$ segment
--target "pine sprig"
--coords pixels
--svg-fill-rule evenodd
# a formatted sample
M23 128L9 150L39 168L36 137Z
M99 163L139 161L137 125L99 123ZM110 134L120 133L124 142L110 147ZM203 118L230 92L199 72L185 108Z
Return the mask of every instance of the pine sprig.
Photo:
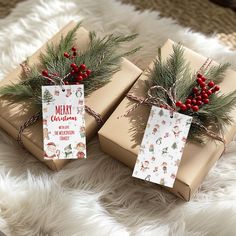
M161 51L159 50L158 58L154 61L153 68L148 71L149 81L148 85L149 87L157 85L163 87L168 91L174 88L176 93L175 96L176 101L184 104L187 98L191 97L193 94L193 88L197 85L196 78L196 74L191 71L189 63L184 59L184 49L178 44L173 45L173 53L164 62L161 57ZM236 90L227 94L222 94L219 92L212 94L209 99L210 100L209 104L204 104L200 106L198 111L196 112L190 109L182 110L178 108L178 112L194 117L190 130L188 138L192 141L200 142L201 143L205 141L206 137L209 137L207 130L210 130L219 134L222 135L226 126L233 122L230 112L236 107ZM204 75L208 80L212 81L216 84L220 83L224 78L225 72L228 68L229 63L210 67ZM154 97L160 98L169 105L172 106L169 98L161 89L153 92Z
M109 35L102 38L97 37L95 32L90 32L90 41L88 49L84 51L78 51L79 56L75 57L72 61L65 57L63 53L70 50L76 43L76 32L80 26L79 22L64 38L63 36L58 44L54 44L52 43L47 45L46 52L40 55L40 64L30 66L30 70L26 73L22 73L20 77L21 82L17 84L13 84L0 88L0 95L8 96L10 99L14 98L19 101L24 100L29 100L41 109L42 98L41 97L41 87L44 85L48 85L48 80L41 73L44 68L51 73L49 74L59 74L53 78L54 82L58 85L61 83L61 79L71 71L70 65L73 62L79 65L84 64L93 71L92 72L88 80L84 80L80 83L84 84L86 96L95 90L103 86L110 81L112 75L120 70L122 57L126 56L137 51L139 48L132 49L129 51L122 53L121 48L122 44L126 43L136 38L137 35L123 36Z

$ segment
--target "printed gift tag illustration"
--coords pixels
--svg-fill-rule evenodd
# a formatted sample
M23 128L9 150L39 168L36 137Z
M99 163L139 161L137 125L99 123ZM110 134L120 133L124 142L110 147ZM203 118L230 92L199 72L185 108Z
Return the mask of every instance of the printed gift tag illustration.
M154 106L152 107L139 152L139 153L134 169L133 173L133 177L139 178L145 180L169 187L173 187L174 183L185 145L190 127L191 125L192 117L175 112L173 114L168 110Z
M57 86L42 86L43 112L43 128L44 150L44 159L69 159L86 158L86 138L85 134L84 105L84 89L83 85L61 85Z

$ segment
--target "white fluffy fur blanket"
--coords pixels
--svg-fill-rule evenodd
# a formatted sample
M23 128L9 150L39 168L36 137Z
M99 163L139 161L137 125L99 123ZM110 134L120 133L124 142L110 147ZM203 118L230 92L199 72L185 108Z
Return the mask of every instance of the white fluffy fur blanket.
M232 142L227 148L226 153L208 175L195 198L190 203L185 203L170 194L131 177L131 170L101 152L96 137L88 146L89 159L72 162L57 174L49 170L29 154L24 151L1 130L0 135L0 229L8 235L24 236L39 235L120 235L176 235L182 236L219 235L230 236L236 234L236 143ZM18 5L16 9L7 18L0 20L0 79L24 59L35 51L61 28L71 20L83 20L83 25L90 30L95 30L102 35L113 32L121 32L127 34L139 32L139 36L135 43L144 47L141 51L129 59L144 69L156 55L158 46L162 45L168 38L178 41L204 55L209 56L220 62L227 60L236 68L236 52L229 51L226 47L220 45L216 38L208 38L198 33L194 33L187 29L180 26L170 19L160 18L157 12L136 12L133 7L121 4L113 0L78 0L29 0Z

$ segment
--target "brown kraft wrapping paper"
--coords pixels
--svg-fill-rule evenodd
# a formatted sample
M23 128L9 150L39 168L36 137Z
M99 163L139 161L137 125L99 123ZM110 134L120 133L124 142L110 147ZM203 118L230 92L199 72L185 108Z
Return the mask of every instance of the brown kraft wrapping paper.
M111 81L101 88L95 91L85 99L85 104L101 115L104 121L106 120L142 72L139 68L124 58L122 62L121 70L113 75ZM19 103L12 103L6 98L2 97L0 100L0 127L16 139L18 134L19 127L36 112L33 108L28 107L26 103L23 102ZM24 130L22 138L25 148L29 151L52 170L59 170L70 160L44 160L43 155L43 144L42 121L40 121ZM85 115L86 129L86 140L88 141L98 132L98 126L94 117L86 113ZM89 39L89 33L82 26L77 32L77 37L76 44L81 51L88 47ZM9 74L4 80L0 81L0 87L10 83L17 83L22 68L19 66ZM75 22L71 22L67 25L50 40L47 43L58 43L62 35L66 35L76 24ZM45 51L47 45L45 44L35 53L29 58L29 64L39 63L39 54Z
M126 117L123 115L136 103L125 97L120 104L109 118L103 127L99 130L99 139L102 150L119 160L132 169L135 164L144 131L149 115L150 107L141 104L137 109L133 111ZM181 162L178 171L176 180L173 188L166 188L184 200L189 201L196 191L211 168L220 157L224 149L224 145L219 142L209 141L204 145L189 143L186 144ZM185 47L185 57L191 64L191 68L196 71L200 68L203 63L205 62L206 58ZM222 93L227 93L235 89L236 89L236 72L231 70L227 70L224 81L220 85ZM145 88L144 84L147 78L144 72L135 84L131 89L129 93L133 94L137 96L146 97ZM173 41L168 40L162 48L162 55L163 59L167 58L172 52ZM228 127L225 132L226 145L232 140L236 132L236 126L234 123L232 126ZM231 114L232 117L236 117L236 109L234 109Z

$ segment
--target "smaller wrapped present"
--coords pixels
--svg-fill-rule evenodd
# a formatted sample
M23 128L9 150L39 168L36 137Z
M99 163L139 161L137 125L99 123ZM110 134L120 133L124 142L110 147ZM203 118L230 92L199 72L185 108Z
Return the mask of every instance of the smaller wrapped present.
M144 131L150 114L150 104L145 105L148 91L147 92L148 75L144 72L120 104L109 118L103 127L99 130L99 137L101 148L104 152L119 160L129 167L134 169L138 154L141 152L140 145L144 135ZM212 131L201 127L204 132L214 139L206 139L205 143L192 142L190 138L196 134L193 131L189 134L187 142L183 151L182 159L178 166L178 170L173 187L167 189L188 202L193 196L209 171L216 162L221 156L224 150L225 145L229 143L233 138L236 132L236 127L234 120L226 126L222 139L219 135ZM193 71L198 71L208 59L187 48L184 48L184 57ZM228 94L236 89L235 72L227 68L224 78L220 84L220 93ZM205 103L210 105L208 97L204 91L202 94L193 94L201 97L201 101L191 97L187 98L195 104L190 106L191 112L198 112L199 107L196 104L200 106ZM161 49L161 60L166 61L169 56L173 53L173 48L174 42L169 39ZM177 101L173 106L180 106L180 112L188 110L188 99L185 104ZM172 97L173 91L162 91L165 99L165 93L169 94L167 101L170 103ZM232 106L229 114L232 118L236 117L236 109ZM205 89L203 79L197 79L202 91ZM148 102L154 104L158 101L151 96ZM213 92L219 90L218 84L214 89L210 89L209 95ZM153 69L155 63L152 63L148 69ZM210 82L208 86L212 87L214 83ZM197 92L198 88L194 88L193 93ZM212 61L211 65L219 65ZM235 96L231 99L235 102ZM155 71L157 74L162 72ZM210 119L208 123L212 123ZM143 165L143 170L146 168Z

